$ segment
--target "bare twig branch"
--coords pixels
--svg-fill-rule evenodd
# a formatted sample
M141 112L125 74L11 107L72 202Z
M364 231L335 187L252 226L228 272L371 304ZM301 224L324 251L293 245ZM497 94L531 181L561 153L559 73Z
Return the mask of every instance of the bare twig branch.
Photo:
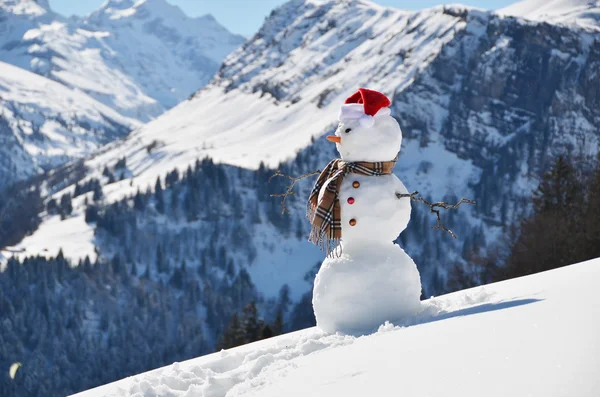
M416 197L420 193L417 191L409 194L404 194L396 193L397 199L407 197L416 202L420 202L428 206L431 212L436 214L438 224L431 227L437 230L441 230L450 234L453 238L457 238L455 234L450 229L446 228L442 222L440 214L440 209L450 210L452 209L456 209L462 204L466 204L477 205L474 200L463 198L457 203L452 205L445 202L440 202L430 203L422 197ZM295 195L293 189L296 183L301 180L314 175L320 174L320 170L302 175L303 176L295 177L282 173L279 169L269 178L269 182L276 177L283 177L289 179L291 182L284 193L272 194L269 197L282 197L281 203L282 207L282 214L289 213L290 212L286 205L286 201L289 196Z
M431 203L421 197L415 197L420 193L417 191L409 194L405 194L395 193L398 198L408 197L412 200L416 202L420 202L428 206L431 212L436 214L437 220L437 225L431 227L437 230L441 230L449 233L453 238L457 238L455 234L449 229L444 226L441 220L440 213L440 209L450 210L451 209L456 209L462 204L467 204L476 205L475 201L469 199L463 198L460 201L453 205L451 205L445 202L441 202Z
M282 214L290 213L289 209L287 208L285 204L288 197L295 194L293 190L295 185L298 181L311 176L315 175L320 174L321 171L319 170L309 173L303 175L298 177L294 177L284 174L278 169L269 179L269 184L273 178L279 176L287 178L291 180L291 182L287 189L285 193L271 194L270 197L282 197L281 206L282 204Z

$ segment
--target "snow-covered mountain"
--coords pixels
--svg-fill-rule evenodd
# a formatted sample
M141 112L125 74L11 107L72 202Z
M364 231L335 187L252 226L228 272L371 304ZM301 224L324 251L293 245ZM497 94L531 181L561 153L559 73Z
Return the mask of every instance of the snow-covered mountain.
M404 131L403 149L395 171L410 191L419 190L424 196L452 201L464 196L477 200L478 206L447 214L447 222L458 236L457 241L432 229L432 216L415 204L409 229L401 236L401 243L418 264L427 294L443 290L449 267L495 242L505 227L527 211L529 193L556 154L596 155L600 128L599 92L600 42L597 35L575 27L533 23L467 7L439 7L416 12L401 11L358 0L320 2L311 0L293 0L273 11L259 32L242 47L227 57L212 83L189 99L119 142L109 145L85 162L86 176L78 181L80 186L97 179L103 186L103 202L95 204L105 216L137 219L114 229L83 220L92 193L74 199L74 213L66 220L44 213L41 227L18 246L28 255L40 253L56 254L60 246L70 258L100 255L107 258L119 251L140 267L156 261L157 247L166 244L192 267L200 267L203 250L226 251L238 270L246 268L261 295L274 298L284 283L291 287L295 303L311 288L303 278L324 255L305 241L304 200L290 203L292 214L280 219L275 216L280 203L268 197L266 172L261 163L274 167L285 161L287 170L297 175L323 167L335 155L333 146L320 137L334 129L339 104L360 85L380 90L392 98L392 111ZM165 181L166 174L178 169L180 179L190 166L213 185L216 177L212 165L193 164L206 156L241 168L217 164L219 178L227 180L229 194L214 187L222 202L201 205L199 220L195 213L182 220L181 194L197 200L188 186L193 178ZM133 210L133 196L155 186L157 178L161 178L166 203L175 207L159 212ZM74 179L69 187L48 185L48 190L57 201L66 193L75 194ZM298 197L306 197L312 181L298 184ZM147 194L151 209L161 203ZM242 247L236 231L245 230ZM223 273L215 272L215 282L222 282ZM106 166L117 178L104 175ZM232 202L233 191L241 200Z
M34 72L86 93L126 116L143 121L150 120L181 101L206 84L217 70L223 58L245 40L229 32L210 16L189 18L178 8L170 5L164 0L108 0L97 11L86 17L65 19L51 11L46 1L26 0L1 0L0 5L0 60Z
M326 334L313 328L228 350L166 367L81 393L77 397L120 397L146 395L193 396L352 396L405 394L412 396L543 396L547 397L573 395L584 397L594 397L600 394L596 370L600 365L600 306L595 295L596 286L600 281L600 258L551 271L437 297L423 302L424 312L409 322L383 325L373 334L359 337L339 334Z
M520 17L537 21L544 21L554 23L577 25L600 33L600 1L596 0L523 0L497 11L501 14Z
M70 88L49 79L0 61L0 188L49 170L73 159L85 157L99 147L117 138L125 136L130 130L140 125L137 120L121 116L118 112L95 100L78 90Z
M125 135L134 128L180 102L208 82L225 56L243 42L243 38L230 33L211 17L189 18L179 9L162 0L107 0L99 10L84 18L65 18L53 12L46 0L0 0L0 104L4 116L0 121L0 138L3 142L0 163L0 188L86 155L100 146Z

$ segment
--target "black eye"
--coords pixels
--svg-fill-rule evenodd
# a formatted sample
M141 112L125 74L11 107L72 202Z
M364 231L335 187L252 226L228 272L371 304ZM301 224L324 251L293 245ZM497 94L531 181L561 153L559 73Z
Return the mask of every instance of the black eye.
M347 128L345 131L345 133L349 133L351 130L351 128Z

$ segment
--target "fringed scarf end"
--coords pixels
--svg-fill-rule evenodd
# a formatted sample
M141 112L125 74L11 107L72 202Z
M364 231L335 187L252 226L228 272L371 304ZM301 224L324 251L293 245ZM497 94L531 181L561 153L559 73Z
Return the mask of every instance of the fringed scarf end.
M317 228L313 227L311 230L308 241L318 246L320 250L325 252L327 257L339 257L342 255L341 240L338 238L328 238L326 232Z

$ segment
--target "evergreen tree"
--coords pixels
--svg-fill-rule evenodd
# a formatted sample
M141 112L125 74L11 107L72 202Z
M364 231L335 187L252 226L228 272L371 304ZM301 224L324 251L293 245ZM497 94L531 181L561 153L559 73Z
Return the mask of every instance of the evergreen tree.
M509 277L534 273L571 264L581 259L581 254L578 250L580 237L578 231L583 220L583 206L585 202L585 188L580 175L572 164L562 156L557 158L553 166L544 176L534 193L533 204L533 214L521 224L521 233L512 249L507 269Z
M270 338L274 336L274 333L269 325L265 325L263 328L262 326L260 338L261 340Z
M237 314L233 314L231 321L220 339L217 344L217 350L227 349L243 345L243 344L247 343L246 336L246 331L244 327Z
M93 223L97 222L99 218L98 213L98 208L94 205L88 205L85 209L85 222L88 223Z
M60 209L61 219L64 219L70 215L71 215L73 210L72 201L71 195L68 192L61 197L60 204Z
M137 211L144 211L145 209L146 204L143 196L138 188L136 195L134 197L134 209Z
M273 335L278 335L283 334L284 330L284 321L283 314L281 310L279 310L276 315L276 316L272 329Z
M95 184L93 188L93 195L92 197L93 201L98 202L99 202L102 200L103 196L103 191L101 186L98 182L98 184Z
M46 210L48 213L49 214L56 214L58 211L58 205L55 199L53 198L51 198L47 201L46 206Z
M115 165L115 170L122 170L126 168L127 167L126 158L127 157L122 157L124 158L120 158Z
M155 186L155 191L154 195L156 202L156 207L157 211L161 214L165 214L165 205L163 191L161 182L160 177L158 177Z
M261 328L258 317L258 313L255 302L251 302L243 308L242 324L246 333L246 339L247 343L259 340Z
M596 162L596 166L586 185L588 188L588 197L586 206L584 212L584 221L582 225L582 230L583 236L582 241L584 246L583 249L590 258L600 257L600 154L599 152Z
M107 183L110 184L114 183L115 182L115 178L113 173L109 170L108 166L105 166L105 167L102 174L103 176L107 177Z
M165 255L162 245L160 242L157 246L156 255L156 268L159 273L164 273L168 272L168 262Z

